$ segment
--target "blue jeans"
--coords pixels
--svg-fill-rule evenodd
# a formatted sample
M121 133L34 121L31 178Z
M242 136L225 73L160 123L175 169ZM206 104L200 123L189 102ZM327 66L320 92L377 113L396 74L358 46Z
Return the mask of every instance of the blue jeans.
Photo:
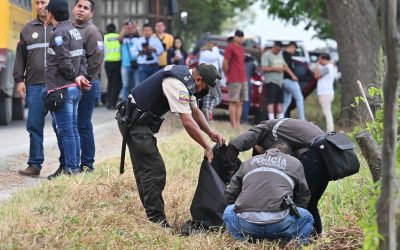
M70 87L66 89L65 98L65 102L58 110L54 112L54 116L57 128L58 137L61 141L62 149L62 153L64 158L65 164L65 169L67 173L75 173L79 172L80 145L80 141L77 123L78 115L78 105L80 98L81 92L78 87Z
M139 82L138 75L138 71L137 69L133 69L130 67L126 67L122 66L121 68L122 86L122 98L125 100L127 100L131 89L137 86Z
M86 166L93 171L93 166L95 154L95 145L93 129L92 121L92 117L94 109L96 104L100 98L100 80L93 80L90 82L91 86L91 90L82 92L81 98L78 105L78 128L80 140L81 156L81 160L80 167Z
M26 100L28 107L28 115L26 127L30 137L30 143L29 158L27 164L34 167L40 171L44 160L43 145L43 131L45 123L45 117L46 115L44 102L47 94L47 89L45 83L41 84L27 84Z
M303 120L305 120L304 111L304 100L299 83L295 81L293 81L289 79L284 79L284 85L283 83L284 89L283 112L283 113L287 113L286 112L291 103L293 97L295 98L298 117L298 119Z
M160 69L160 66L157 64L139 64L139 79L140 83L142 82L155 73Z
M289 214L286 218L279 222L268 224L257 224L248 222L237 216L233 210L235 205L231 204L225 210L223 216L224 222L230 233L236 240L244 241L247 237L251 237L255 239L280 239L289 240L298 238L301 243L307 243L308 238L312 231L313 219L310 213L306 210L302 208L298 208L301 217L297 218Z

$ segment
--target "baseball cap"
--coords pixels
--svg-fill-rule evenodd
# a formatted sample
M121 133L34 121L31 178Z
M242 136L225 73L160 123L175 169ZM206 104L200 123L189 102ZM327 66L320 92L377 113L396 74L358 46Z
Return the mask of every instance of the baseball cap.
M57 21L61 21L68 20L69 18L69 6L67 1L65 0L50 0L50 1L46 7L46 8L54 17Z
M234 34L235 36L239 37L243 37L244 36L244 32L241 30L236 30Z
M196 67L197 70L199 74L209 87L209 91L213 96L217 96L219 94L218 93L215 87L216 87L218 83L222 78L220 74L218 72L215 66L211 64L202 63Z

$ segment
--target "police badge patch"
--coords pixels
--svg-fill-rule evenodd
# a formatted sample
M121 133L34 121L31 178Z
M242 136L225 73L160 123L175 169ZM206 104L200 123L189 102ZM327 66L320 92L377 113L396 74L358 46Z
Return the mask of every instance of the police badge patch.
M97 41L97 46L99 50L104 50L104 42L102 41Z
M57 46L60 46L63 42L62 36L56 36L55 38L55 42Z
M174 65L168 65L164 67L164 71L171 71Z

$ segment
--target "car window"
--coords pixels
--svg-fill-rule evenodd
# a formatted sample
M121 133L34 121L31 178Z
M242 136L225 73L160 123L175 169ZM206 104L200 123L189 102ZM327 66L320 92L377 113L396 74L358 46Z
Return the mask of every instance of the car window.
M305 57L305 54L302 48L300 47L299 46L296 50L294 55L293 56L301 57Z

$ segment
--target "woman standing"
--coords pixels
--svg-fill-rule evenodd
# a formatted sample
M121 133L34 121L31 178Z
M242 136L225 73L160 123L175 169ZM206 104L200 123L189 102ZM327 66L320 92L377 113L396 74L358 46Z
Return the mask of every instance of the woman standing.
M173 46L168 50L167 55L167 62L170 66L170 64L180 65L184 65L187 57L187 53L183 47L183 42L181 38L179 37L175 37L173 44Z
M315 78L319 79L318 80L317 87L317 91L318 99L325 117L326 123L326 131L329 132L334 131L334 125L332 113L331 108L331 104L334 99L334 90L333 86L335 78L336 70L335 66L331 61L330 55L325 53L320 56L314 71Z

